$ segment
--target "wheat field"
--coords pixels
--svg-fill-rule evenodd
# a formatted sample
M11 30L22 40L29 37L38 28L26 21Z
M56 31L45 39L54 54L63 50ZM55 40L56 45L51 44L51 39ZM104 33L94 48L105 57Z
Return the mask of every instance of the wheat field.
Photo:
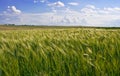
M85 28L68 28L62 29L64 28L58 29L53 28L55 29L49 28L51 29L40 29L34 30L36 29L30 30L4 30L0 31L0 76L119 76L120 74L120 30L118 29L101 29L89 28L91 29Z

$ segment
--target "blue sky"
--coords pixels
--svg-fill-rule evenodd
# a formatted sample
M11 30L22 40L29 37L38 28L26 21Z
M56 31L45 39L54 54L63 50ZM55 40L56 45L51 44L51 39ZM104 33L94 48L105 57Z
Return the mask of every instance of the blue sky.
M93 26L113 26L120 27L120 0L0 0L0 24L18 24L18 25L22 24L39 25L72 25L72 26L76 25Z

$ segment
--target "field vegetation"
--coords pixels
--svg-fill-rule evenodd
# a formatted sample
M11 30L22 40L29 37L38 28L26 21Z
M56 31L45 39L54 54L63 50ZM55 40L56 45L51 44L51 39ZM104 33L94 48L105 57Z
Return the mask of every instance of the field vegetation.
M51 28L45 29L41 28L33 29L19 29L19 31L17 27L17 31L16 29L8 30L4 30L0 31L0 76L119 76L120 74L120 29L108 29L98 28L100 29L94 28Z

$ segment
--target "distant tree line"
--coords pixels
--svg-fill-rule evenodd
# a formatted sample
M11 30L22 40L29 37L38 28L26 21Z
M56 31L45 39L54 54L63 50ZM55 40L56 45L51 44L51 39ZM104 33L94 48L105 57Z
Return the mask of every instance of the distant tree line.
M15 24L5 24L3 25L11 26L15 26Z

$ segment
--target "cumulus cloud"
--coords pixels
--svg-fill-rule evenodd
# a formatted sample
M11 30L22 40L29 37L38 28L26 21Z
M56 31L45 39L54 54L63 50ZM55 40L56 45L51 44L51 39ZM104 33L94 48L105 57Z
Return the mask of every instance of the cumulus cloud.
M2 12L4 13L0 14L0 21L1 19L0 23L6 23L4 24L9 23L7 24L11 23L13 24L14 23L19 24L21 20L21 14L22 14L21 10L18 9L14 6L9 6L6 8L8 9Z
M86 5L85 8L94 9L95 9L97 8L93 5Z
M49 5L47 6L54 7L64 7L65 5L63 2L59 1L56 2L47 4Z
M97 9L95 6L91 5L87 5L79 11L81 11L81 13L83 13L87 16L91 16L97 14L98 7Z
M8 6L8 11L12 13L19 14L21 13L21 10L18 9L14 6Z
M120 12L119 7L112 7L114 8L108 7L102 8L98 8L92 5L87 5L79 11L76 11L69 8L65 8L60 10L58 9L54 9L54 11L44 13L40 13L36 14L38 13L31 14L33 13L27 14L29 13L21 13L19 16L17 13L17 15L0 14L0 21L1 19L0 23L8 22L9 23L21 24L25 24L42 25L82 25L87 26L85 25L96 26L119 26L120 28L119 22L120 24Z
M80 4L76 2L75 2L71 2L67 4L74 6L76 6Z

